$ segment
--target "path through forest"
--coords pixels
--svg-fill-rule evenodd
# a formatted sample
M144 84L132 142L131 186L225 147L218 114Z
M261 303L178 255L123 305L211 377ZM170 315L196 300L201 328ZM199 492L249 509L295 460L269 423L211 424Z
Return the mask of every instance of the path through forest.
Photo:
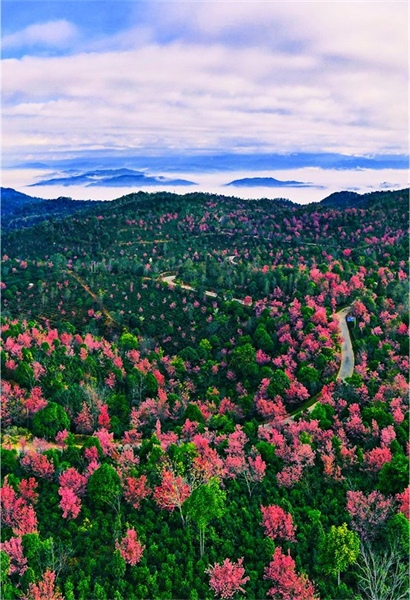
M352 376L354 368L354 354L350 335L346 319L347 314L350 312L351 307L349 306L343 309L342 309L336 313L338 319L340 332L342 337L341 356L341 363L338 375L337 376L337 380L344 380L347 378Z

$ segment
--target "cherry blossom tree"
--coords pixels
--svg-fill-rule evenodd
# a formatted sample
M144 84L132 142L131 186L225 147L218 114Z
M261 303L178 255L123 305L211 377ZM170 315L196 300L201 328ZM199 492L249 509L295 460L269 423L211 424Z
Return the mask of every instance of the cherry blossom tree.
M172 512L176 508L178 508L183 524L185 524L185 518L182 511L182 506L190 495L191 489L187 482L179 475L175 475L170 469L164 468L162 472L162 477L161 484L154 489L154 498L159 507Z
M145 475L141 475L139 478L131 477L126 477L124 483L124 496L126 501L132 505L135 509L139 509L141 504L142 500L150 495L151 491L147 485L147 478Z
M274 540L295 542L295 527L293 524L292 516L283 510L280 506L275 505L271 505L266 507L261 506L261 509L263 517L263 527L264 525L266 535Z
M409 521L410 519L410 509L409 505L410 497L410 486L408 486L402 493L398 493L395 497L399 505L398 507L400 512L404 514Z
M10 558L10 574L16 573L19 576L24 574L28 567L27 564L27 559L24 557L22 541L21 537L13 537L6 541L1 544L1 549L5 551Z
M393 510L393 498L387 498L377 491L372 492L367 496L360 491L347 491L347 510L351 516L353 529L358 533L362 540L368 540L374 538L380 528L386 520Z
M30 583L29 588L27 594L24 598L24 600L64 600L62 595L58 588L56 588L55 584L56 574L48 569L44 573L42 580L37 583Z
M37 519L35 511L32 505L27 502L23 497L18 497L12 486L8 482L8 475L4 480L2 488L0 490L0 509L1 523L6 526L11 527L14 535L21 536L29 533L33 533L37 531Z
M21 465L27 469L31 471L37 476L46 479L52 479L55 469L53 463L48 459L46 455L33 451L29 451L21 460Z
M89 407L86 402L82 402L82 408L80 412L74 420L74 422L76 425L78 432L83 433L91 433L94 428L94 418Z
M393 456L390 449L387 447L382 447L378 448L375 448L369 451L364 454L364 460L365 464L370 471L377 472L382 468L385 463L391 462Z
M268 592L269 596L283 600L317 600L313 585L309 580L306 575L298 575L295 570L295 562L288 551L288 554L284 554L281 548L277 547L274 552L273 559L265 570L264 578L272 580L273 585Z
M37 482L32 476L28 479L21 479L19 486L19 491L22 497L25 501L30 503L35 504L38 498L38 493L35 491L38 486Z
M63 511L63 518L69 518L75 519L80 512L81 508L81 500L72 489L65 487L60 487L58 492L61 497L60 506Z
M87 478L79 473L74 467L70 467L61 473L59 480L61 486L71 489L75 493L80 496L84 495L87 483Z
M110 428L111 423L110 418L108 412L108 405L106 404L102 404L100 408L100 410L98 418L98 423L99 427L109 430Z
M70 467L63 472L59 477L60 487L58 492L61 497L60 506L63 511L63 518L76 518L80 512L81 508L81 501L80 497L84 495L87 483L87 477L79 473L74 467Z
M144 550L144 546L139 542L135 529L131 528L127 530L126 535L119 541L117 541L115 547L119 551L125 562L134 567L141 559Z
M225 468L226 476L231 477L240 477L244 479L248 490L250 496L256 483L262 481L265 475L266 465L256 448L252 447L250 454L246 457L245 449L245 445L248 440L241 427L237 424L235 431L228 436L228 440L227 455L225 463Z
M222 564L215 563L214 565L207 568L206 573L210 575L210 586L214 591L216 596L218 596L223 599L231 598L238 592L246 593L242 586L250 579L247 575L244 578L245 570L242 565L243 561L243 557L236 562L233 562L227 557Z

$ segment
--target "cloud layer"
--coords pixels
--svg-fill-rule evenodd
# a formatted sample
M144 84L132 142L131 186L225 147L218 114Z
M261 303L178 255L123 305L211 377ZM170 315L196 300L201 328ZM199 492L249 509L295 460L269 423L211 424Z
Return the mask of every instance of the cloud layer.
M3 135L4 153L10 162L36 157L46 159L65 152L72 157L78 152L105 149L157 154L193 152L337 152L356 155L407 152L407 80L406 75L407 45L406 7L404 2L228 2L130 3L129 21L110 35L107 31L92 32L68 11L55 21L30 24L5 36L2 43L11 56L3 61ZM115 10L115 3L101 3L101 10ZM83 2L83 10L95 10L95 3ZM24 10L24 2L16 5L17 10ZM10 54L13 48L19 49L13 58Z

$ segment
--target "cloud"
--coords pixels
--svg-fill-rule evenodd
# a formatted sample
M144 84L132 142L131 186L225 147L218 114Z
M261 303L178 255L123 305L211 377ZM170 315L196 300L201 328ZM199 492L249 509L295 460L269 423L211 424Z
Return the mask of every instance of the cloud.
M29 48L36 46L46 48L63 48L71 44L76 38L78 34L76 27L67 20L57 20L44 23L32 24L21 30L4 36L2 42L2 49Z
M222 2L212 2L200 0L195 2L171 2L161 12L155 3L146 5L145 23L151 23L158 40L176 39L206 44L215 43L246 47L256 46L296 53L314 53L341 59L365 60L373 64L389 65L399 68L407 62L407 7L405 2L394 0L374 2L355 0L347 2L342 0L314 1L241 2L236 0L226 0Z
M360 155L380 152L407 152L407 135L406 20L406 13L401 2L227 2L141 3L127 29L112 36L86 39L78 31L79 49L67 56L42 57L28 56L5 60L3 67L3 143L8 154L18 156L48 149L51 154L64 151L72 153L99 148L133 150L150 153L234 151L239 152L337 152ZM27 39L69 44L77 32L69 20L27 27L24 31ZM23 32L6 36L6 43L23 43ZM56 35L55 23L61 24L61 36Z

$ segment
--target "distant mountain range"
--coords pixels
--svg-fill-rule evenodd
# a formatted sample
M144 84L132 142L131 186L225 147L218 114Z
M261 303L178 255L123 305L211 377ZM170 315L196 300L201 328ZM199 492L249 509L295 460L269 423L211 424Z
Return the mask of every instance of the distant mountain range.
M159 175L149 175L144 172L126 168L119 169L100 169L89 171L82 173L70 171L65 172L62 176L43 179L30 185L29 187L56 186L62 186L66 187L78 185L86 187L129 187L136 186L140 187L153 186L169 187L170 186L193 186L197 185L194 181L178 178L173 179ZM272 177L248 177L250 178L237 179L225 184L228 187L265 187L276 188L295 187L304 188L313 187L318 189L322 189L321 187L311 183L291 180L285 181L279 180Z
M73 175L68 175L42 180L33 184L28 187L49 186L68 186L81 185L87 187L119 187L142 186L187 186L196 185L195 182L183 179L173 179L158 175L148 175L142 171L138 171L125 168L120 169L101 169Z
M234 180L226 184L226 186L241 187L270 187L274 188L293 187L291 188L297 187L301 188L312 187L316 188L323 189L322 186L318 186L310 183L291 180L285 181L278 180L272 177L254 177L250 178L245 178Z
M52 169L64 171L71 169L78 171L92 171L97 163L102 169L119 169L123 167L141 170L148 169L152 172L183 173L223 172L232 171L248 172L273 171L311 167L340 170L363 169L379 170L388 169L408 169L409 156L401 154L362 156L355 156L332 153L292 153L286 154L264 153L228 153L210 154L206 153L166 154L158 156L118 153L110 151L94 150L92 156L85 153L74 158L55 158L44 161L32 161L13 165L13 168L40 169Z

